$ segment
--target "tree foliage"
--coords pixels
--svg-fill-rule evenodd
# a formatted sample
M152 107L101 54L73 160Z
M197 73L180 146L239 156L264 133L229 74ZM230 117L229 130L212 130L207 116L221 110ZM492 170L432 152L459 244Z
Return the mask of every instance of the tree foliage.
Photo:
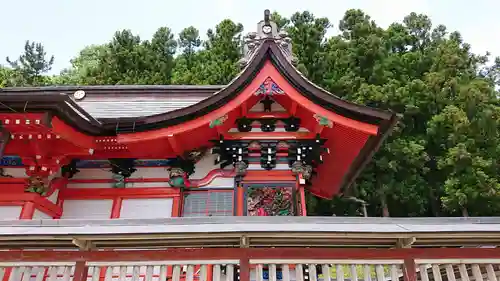
M464 41L459 32L449 32L444 25L433 25L428 16L412 13L386 28L380 27L362 10L348 10L337 24L339 35L327 36L333 25L328 18L318 18L306 11L295 13L288 18L275 12L271 15L281 29L288 32L292 39L294 52L298 59L298 69L313 82L347 100L366 105L395 111L402 117L394 131L351 189L330 202L309 197L309 214L326 215L362 215L359 202L366 201L369 215L380 216L500 215L500 103L497 88L500 83L500 58L490 61L489 54L479 55L471 52L471 46ZM194 26L186 27L176 37L168 27L160 27L150 40L143 40L128 30L118 31L108 43L86 47L71 62L71 67L54 77L44 76L53 63L53 58L47 59L42 45L27 42L24 52L16 61L9 61L10 67L0 67L0 86L10 86L52 84L228 84L240 70L237 62L241 56L243 26L230 20L223 20L213 29L208 30L205 41L201 40L199 32Z

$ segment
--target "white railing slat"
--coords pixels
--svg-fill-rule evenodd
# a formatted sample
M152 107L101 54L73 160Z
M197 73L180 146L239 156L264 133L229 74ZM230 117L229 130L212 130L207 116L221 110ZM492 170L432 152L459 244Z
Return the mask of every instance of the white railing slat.
M375 266L376 273L377 279L377 281L385 281L385 276L384 269L382 265L379 264Z
M219 264L215 264L217 265L214 265L213 270L213 281L221 281L221 268ZM179 281L177 280L172 280L175 281Z
M20 268L18 267L12 267L11 272L9 277L9 281L19 281L20 274L21 272L20 273Z
M192 265L188 265L187 268L186 277L186 281L193 281L194 275L194 266Z
M132 269L132 281L139 281L140 277L140 266L133 266Z
M364 275L363 277L364 281L371 281L371 265L367 264L365 264L363 270L363 275Z
M173 272L172 281L180 281L181 266L179 265L174 265L173 268Z
M399 274L398 269L399 269L398 265L392 264L391 267L391 281L395 281L399 280Z
M492 264L488 264L487 263L486 268L488 279L488 281L497 281L497 277L496 276L495 271Z
M288 264L284 264L283 266L282 264L282 281L290 281L290 268Z
M309 275L309 281L317 281L317 275L316 268L315 264L310 264L308 265Z
M267 280L272 281L277 281L276 270L276 264L270 264L269 267L269 279Z
M66 267L63 267L62 272L63 270L63 276L62 280L65 281L70 281L71 275L72 271L71 273L72 267L68 266L64 266Z
M456 281L455 274L453 267L453 265L451 264L447 264L445 265L446 273L448 281Z
M442 278L440 268L438 264L433 264L432 266L432 270L433 276L435 281L442 281Z
M341 264L336 264L336 280L339 281L344 281L344 276L343 265Z
M483 281L483 279L481 271L478 264L473 264L472 267L472 273L474 277L475 281Z
M419 266L421 279L423 281L429 281L429 278L427 270L428 266L429 265L423 264L422 264Z
M92 281L99 281L100 277L101 267L97 266L94 266L92 270Z
M146 270L145 281L153 281L153 277L154 267L150 265L146 267Z
M35 281L43 281L45 277L46 268L40 266L35 268L37 269L32 271L35 272L36 270L37 274L36 272L36 277Z
M23 273L22 281L30 281L31 277L32 267L28 266L24 268Z
M234 279L234 265L230 264L228 265L226 265L226 281L233 281Z
M126 281L127 277L127 266L120 266L119 269L119 280L122 281Z
M2 267L0 267L0 280L3 280L5 273L6 268Z
M459 270L461 278L462 281L470 281L466 266L465 264L460 264L459 266Z
M57 281L58 275L58 268L55 266L51 266L48 271L48 275L49 275L48 281Z
M207 265L201 265L200 268L199 277L199 281L207 281Z
M330 270L330 269L329 265L325 264L323 264L322 267L323 280L326 281L331 281Z
M304 281L303 270L303 265L301 264L296 264L295 269L296 277L296 281Z
M167 279L167 267L166 265L162 265L160 268L160 272L159 281L166 281Z
M114 267L110 266L108 266L106 270L105 279L105 281L112 281L113 275L113 273Z
M356 265L352 264L351 263L350 268L351 280L354 281L358 281L357 270L357 269Z
M256 268L256 281L263 281L263 266L262 264L258 264Z

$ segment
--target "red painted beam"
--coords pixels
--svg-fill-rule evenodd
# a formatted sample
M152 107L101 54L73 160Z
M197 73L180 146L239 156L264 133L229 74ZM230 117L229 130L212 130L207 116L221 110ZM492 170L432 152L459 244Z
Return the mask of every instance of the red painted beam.
M33 203L33 206L37 209L44 212L50 216L55 217L60 217L62 213L62 209L58 206L47 199L42 197L38 194L32 193L2 193L0 196L0 205L8 204L12 204L14 202L21 202L25 203L29 202Z
M247 118L252 119L260 119L271 118L282 119L291 117L291 115L287 112L248 112L246 116Z
M121 250L99 251L21 251L17 250L7 251L0 251L0 260L4 262L18 262L22 261L31 262L78 261L106 262L119 261L151 261L174 260L203 260L238 259L350 259L366 260L406 259L490 259L500 257L500 248L426 248L404 249L379 249L329 248L221 248L191 249L181 248L180 249L158 250L137 250L127 251Z
M165 183L169 181L169 178L126 178L125 181L127 183L154 183L165 182ZM74 184L75 183L87 184L100 183L112 183L116 181L112 179L70 179L69 182L70 183Z
M123 198L172 198L180 195L180 188L174 188L162 187L160 188L90 188L68 188L61 191L59 195L62 198L66 200L77 199L114 199L118 197Z
M51 121L52 128L52 132L58 135L62 138L74 144L79 147L86 149L95 149L96 145L95 138L79 132L70 126L65 123L57 117L53 117Z

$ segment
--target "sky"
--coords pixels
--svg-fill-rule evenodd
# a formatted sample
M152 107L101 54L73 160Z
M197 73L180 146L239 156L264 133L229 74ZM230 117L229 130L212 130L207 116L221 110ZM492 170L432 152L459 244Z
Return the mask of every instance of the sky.
M400 21L411 12L423 13L430 17L434 25L445 24L450 31L459 30L465 41L471 44L473 52L482 53L489 51L496 56L500 56L500 19L496 19L500 8L500 1L496 0L358 0L180 0L174 1L161 0L0 0L0 64L5 64L5 57L17 58L22 51L25 41L29 40L43 43L48 54L56 56L52 74L70 66L70 59L76 56L81 49L88 45L105 43L111 39L115 31L128 28L143 39L149 39L160 26L168 26L176 33L191 25L199 29L201 34L205 34L207 29L213 27L222 20L227 18L243 24L246 32L255 31L257 22L262 19L264 9L276 11L287 17L297 11L308 10L318 17L328 17L333 24L332 35L338 28L338 23L347 9L354 8L361 9L375 20L378 25L385 27L394 22Z

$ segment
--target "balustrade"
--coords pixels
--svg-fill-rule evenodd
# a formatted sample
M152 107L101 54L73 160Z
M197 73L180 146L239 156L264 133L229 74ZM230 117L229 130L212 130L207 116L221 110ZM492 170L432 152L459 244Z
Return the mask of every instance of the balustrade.
M87 251L0 251L0 281L228 281L405 281L498 281L500 273L500 251L496 249L377 249L299 249L285 248L235 249L222 248L212 249L133 250L85 252ZM330 259L326 256L339 257L341 259Z

